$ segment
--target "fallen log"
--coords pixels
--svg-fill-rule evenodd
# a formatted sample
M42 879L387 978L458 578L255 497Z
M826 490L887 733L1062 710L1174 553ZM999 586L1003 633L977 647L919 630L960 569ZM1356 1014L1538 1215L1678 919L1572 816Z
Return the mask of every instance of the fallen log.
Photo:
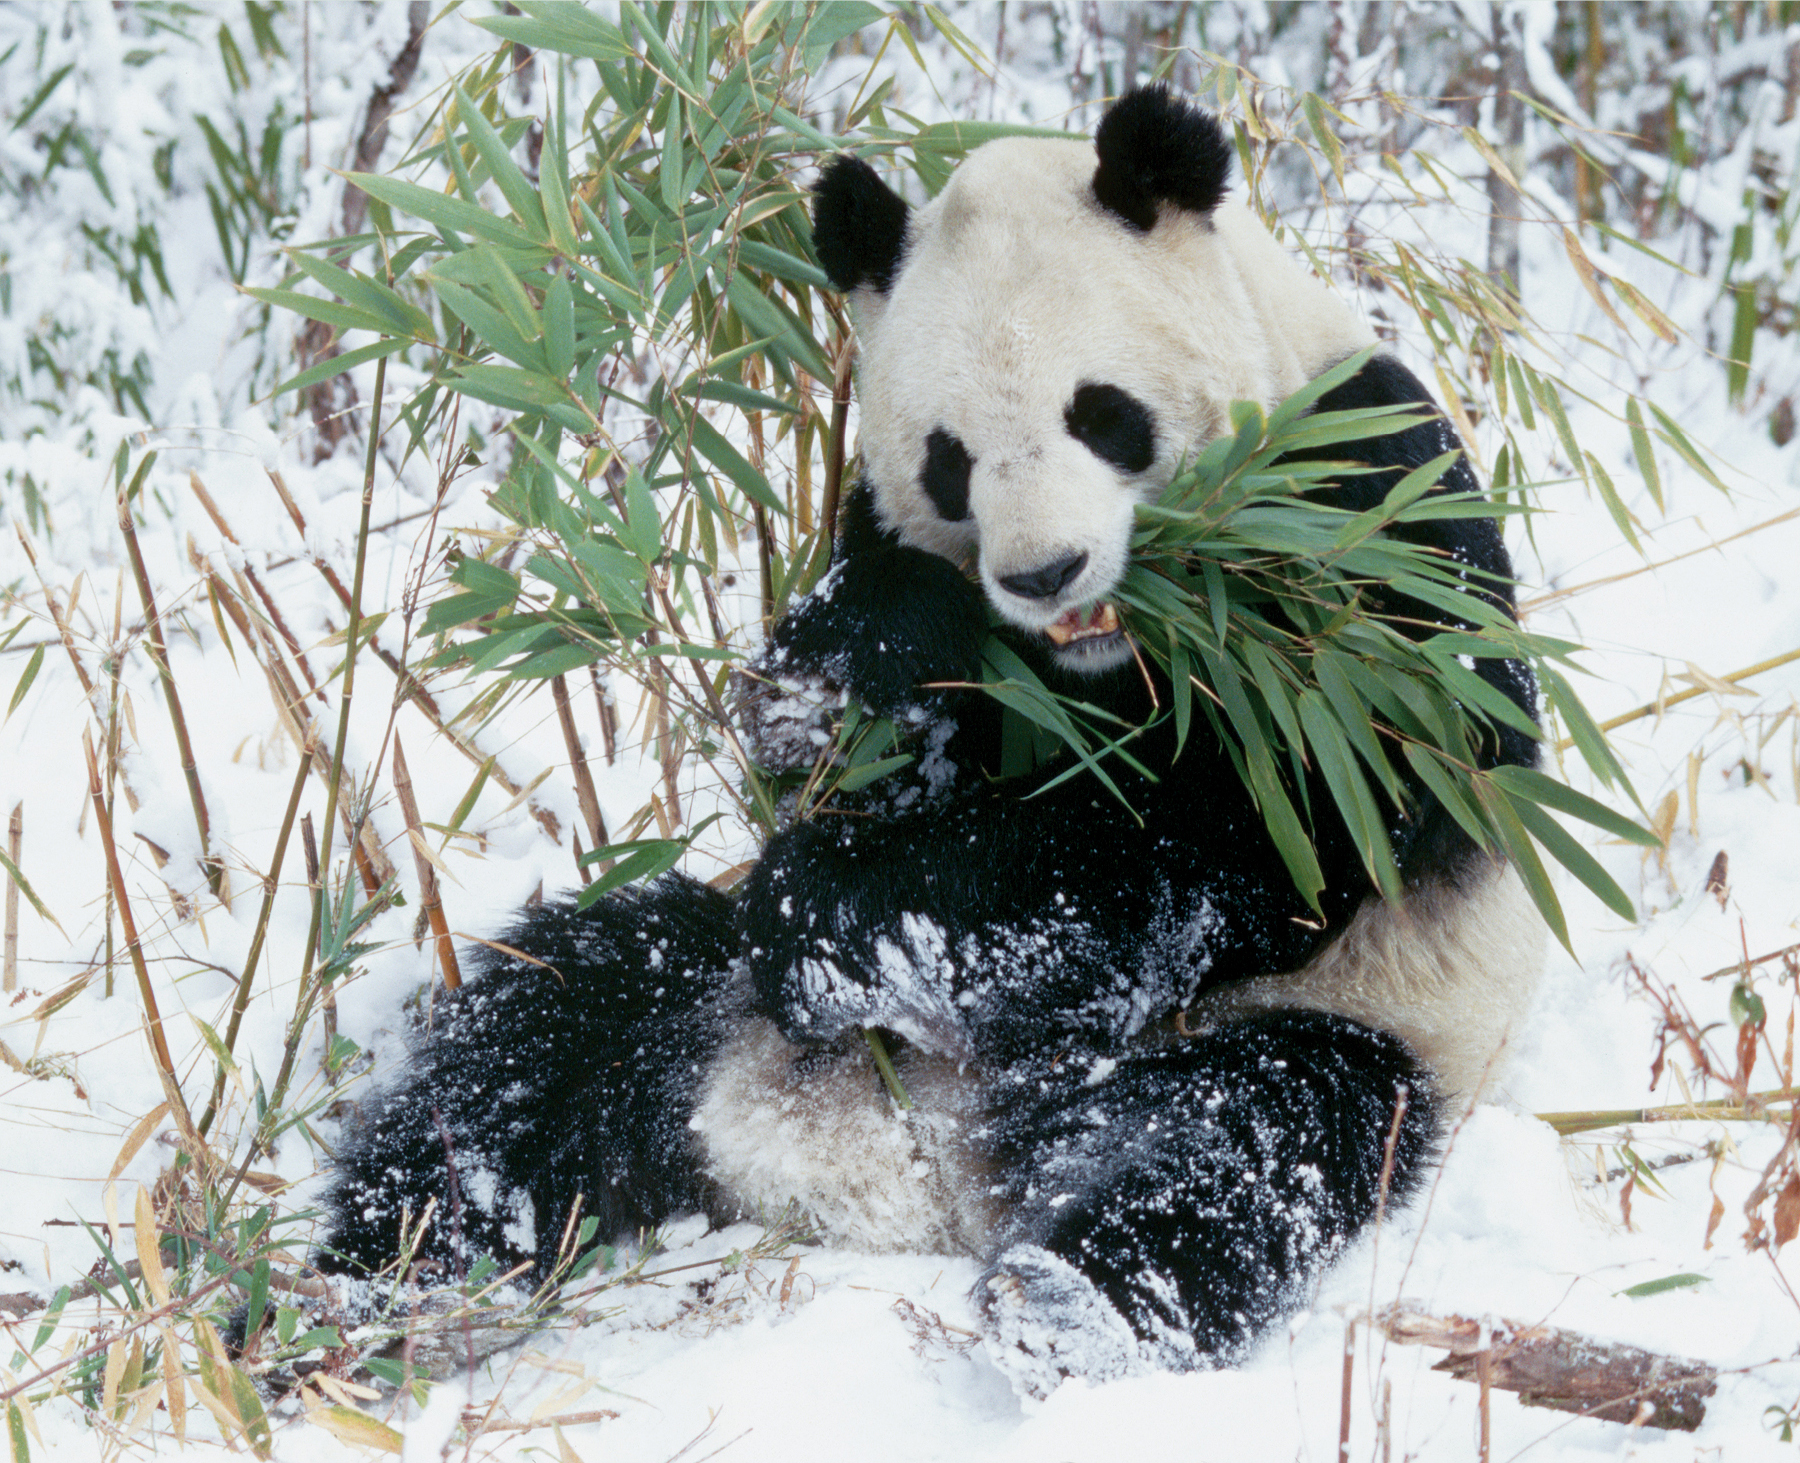
M1487 1361L1488 1385L1517 1393L1525 1405L1549 1408L1614 1422L1692 1432L1705 1417L1705 1401L1716 1389L1717 1370L1704 1362L1660 1354L1546 1325L1535 1325L1496 1318L1485 1322L1461 1316L1432 1316L1400 1301L1375 1315L1374 1326L1394 1343L1435 1347L1450 1354L1433 1368L1465 1381L1480 1381L1483 1358Z

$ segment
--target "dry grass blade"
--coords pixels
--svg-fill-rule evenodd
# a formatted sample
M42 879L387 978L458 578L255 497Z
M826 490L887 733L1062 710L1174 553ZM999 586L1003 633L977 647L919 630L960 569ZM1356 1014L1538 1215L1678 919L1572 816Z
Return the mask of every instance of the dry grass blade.
M83 744L89 776L89 790L107 860L108 876L137 978L154 1052L173 1106L182 1102L179 1086L138 933L134 921L103 792L98 764L91 739L84 729ZM185 1105L181 1105L181 1119L188 1122Z
M462 981L452 939L442 905L436 870L425 839L412 782L399 735L396 731L392 759L393 780L414 852L423 910L430 924L445 984L448 989L458 989Z

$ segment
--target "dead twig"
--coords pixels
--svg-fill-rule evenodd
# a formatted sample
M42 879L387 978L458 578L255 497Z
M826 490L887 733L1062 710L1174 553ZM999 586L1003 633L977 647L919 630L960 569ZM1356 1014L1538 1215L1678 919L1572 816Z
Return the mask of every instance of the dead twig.
M1693 1432L1705 1418L1705 1399L1716 1391L1718 1369L1699 1361L1664 1355L1550 1326L1456 1316L1435 1317L1401 1301L1377 1313L1373 1323L1390 1340L1398 1344L1430 1346L1450 1353L1433 1368L1463 1380L1482 1380L1483 1386L1516 1392L1523 1403L1615 1422Z
M6 884L4 919L4 953L0 968L0 990L11 992L17 988L18 906L18 882L9 875ZM8 855L13 868L21 868L22 850L23 806L22 799L11 812L8 825Z

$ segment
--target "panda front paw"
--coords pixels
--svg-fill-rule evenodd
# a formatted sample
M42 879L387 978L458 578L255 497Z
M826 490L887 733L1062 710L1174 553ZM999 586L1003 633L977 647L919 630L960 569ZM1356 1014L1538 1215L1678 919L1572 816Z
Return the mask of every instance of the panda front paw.
M766 772L781 773L812 767L830 748L849 696L841 680L820 672L789 669L781 652L770 652L737 678L735 719L751 759Z
M1043 1399L1069 1376L1100 1382L1151 1372L1153 1364L1124 1316L1082 1272L1053 1252L1036 1245L1019 1244L1009 1247L976 1282L973 1295L982 1323L988 1355L1022 1394Z

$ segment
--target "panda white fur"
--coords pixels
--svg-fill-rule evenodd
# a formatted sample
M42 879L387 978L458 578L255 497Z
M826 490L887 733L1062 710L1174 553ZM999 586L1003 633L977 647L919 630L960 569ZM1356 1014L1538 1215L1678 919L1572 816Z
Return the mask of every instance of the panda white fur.
M550 1268L573 1205L614 1233L700 1209L720 1219L802 1209L829 1238L860 1247L972 1253L987 1265L976 1292L995 1356L1035 1391L1063 1376L1230 1363L1306 1296L1326 1263L1388 1197L1403 1199L1427 1164L1444 1115L1479 1091L1531 993L1544 931L1511 870L1475 849L1428 796L1389 824L1408 892L1397 907L1374 895L1345 832L1322 813L1314 835L1328 880L1323 927L1300 900L1224 750L1198 730L1178 758L1166 726L1141 743L1159 779L1130 785L1142 824L1090 781L998 776L1004 734L991 701L940 685L973 678L991 607L1042 674L1138 721L1150 716L1142 677L1104 599L1123 571L1136 504L1154 498L1185 454L1220 431L1234 398L1272 405L1373 339L1356 313L1291 260L1226 189L1231 152L1215 120L1157 88L1121 100L1094 143L1007 139L976 149L936 200L914 212L860 160L835 159L817 190L815 239L823 268L851 296L859 329L862 481L847 502L832 574L773 628L743 720L765 765L811 762L818 725L848 695L915 728L919 757L848 812L786 829L732 898L675 876L580 911L547 905L501 938L541 964L498 957L445 1003L403 1081L368 1106L339 1149L327 1265L378 1268L396 1253L399 1217L456 1190L456 1232L440 1221L425 1250L453 1267L483 1253ZM1441 419L1337 453L1383 470L1331 490L1358 510L1455 441ZM1493 661L1483 672L1523 713L1488 739L1491 761L1531 764L1535 689L1522 665ZM1510 574L1496 528L1486 520L1422 525L1415 534L1480 571ZM1405 368L1380 355L1320 409L1429 399ZM859 1034L883 1029L913 1109L897 1111ZM1475 487L1460 462L1444 486Z

